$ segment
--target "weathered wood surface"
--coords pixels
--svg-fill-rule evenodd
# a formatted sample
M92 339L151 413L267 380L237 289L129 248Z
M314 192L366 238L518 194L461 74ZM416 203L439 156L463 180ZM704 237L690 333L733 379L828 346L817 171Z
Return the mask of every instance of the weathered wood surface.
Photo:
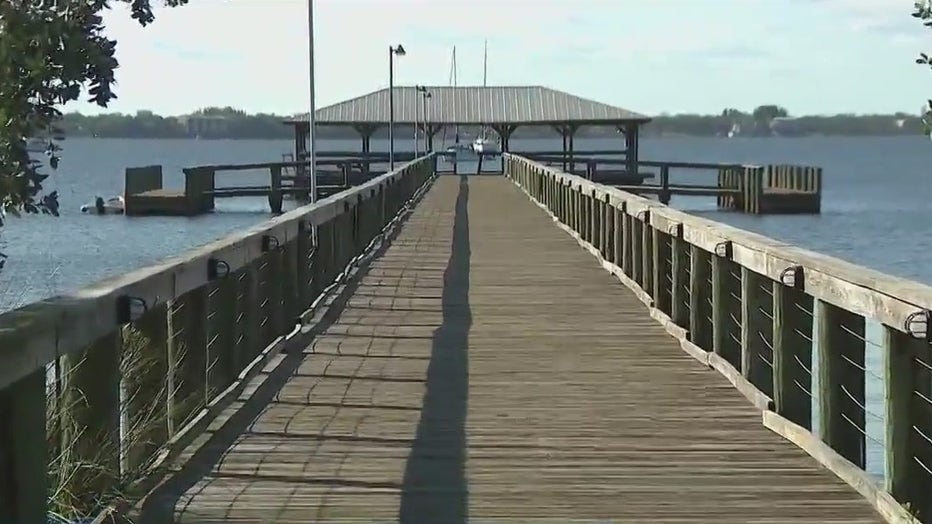
M799 450L762 426L761 415L720 374L697 363L647 313L642 303L563 233L508 180L496 177L458 178L441 176L384 255L374 262L343 309L305 351L282 356L258 383L185 456L187 466L150 497L143 522L164 522L172 512L180 523L401 521L414 523L551 519L629 522L879 522L867 501Z

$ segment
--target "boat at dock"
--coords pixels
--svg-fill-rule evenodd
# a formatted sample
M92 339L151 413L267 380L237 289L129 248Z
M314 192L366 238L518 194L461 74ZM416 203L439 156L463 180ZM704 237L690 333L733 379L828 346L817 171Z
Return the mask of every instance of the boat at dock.
M501 153L500 149L495 141L487 137L487 128L483 125L481 132L474 140L471 145L471 149L478 155L493 155ZM488 44L487 39L484 48L483 73L483 88L487 87L487 72Z
M458 143L447 147L444 151L443 160L447 162L475 160L474 150L469 145Z
M125 199L121 196L115 196L105 200L101 197L97 197L94 203L82 205L80 209L82 213L105 215L106 214L124 214L125 210Z
M500 154L500 148L496 142L484 136L480 136L475 139L471 145L472 151L479 155Z

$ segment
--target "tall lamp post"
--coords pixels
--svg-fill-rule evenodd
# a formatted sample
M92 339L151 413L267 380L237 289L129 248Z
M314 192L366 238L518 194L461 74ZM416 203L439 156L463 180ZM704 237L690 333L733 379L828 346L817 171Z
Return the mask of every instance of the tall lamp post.
M394 58L396 55L400 57L406 54L405 50L401 44L394 47L389 46L389 155L390 171L394 171L394 94L393 90L394 84Z
M309 127L308 136L308 143L309 171L310 171L309 182L310 202L315 203L317 199L316 162L315 131L315 78L314 55L313 8L313 0L308 0L308 22L309 62L309 100L310 106L308 116L308 123Z
M414 136L414 148L415 158L419 157L420 143L419 127L420 121L420 107L417 100L417 94L415 100L415 113ZM416 84L415 89L418 94L422 92L425 88L422 86Z
M423 130L425 147L424 148L425 153L429 153L428 146L428 132L427 127L429 124L429 117L427 101L431 96L431 93L428 91L426 86L417 86L416 89L421 96L421 104L423 108L422 113L424 117L424 126Z
M433 96L429 91L424 94L425 112L425 153L429 153L433 151L432 144L432 135L430 132L430 107L429 100Z

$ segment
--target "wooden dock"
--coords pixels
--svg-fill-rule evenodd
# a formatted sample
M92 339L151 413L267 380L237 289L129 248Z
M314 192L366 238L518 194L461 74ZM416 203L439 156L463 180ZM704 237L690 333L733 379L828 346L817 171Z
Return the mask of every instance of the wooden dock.
M162 166L129 167L125 171L125 211L128 216L194 216L214 211L217 198L264 197L268 199L270 211L277 214L282 213L284 196L291 196L297 201L309 201L308 160L275 162L195 166L182 169L185 184L183 189L167 189L163 187ZM384 154L370 154L335 152L321 152L322 158L317 160L317 198L325 198L373 178L377 173L370 174L370 169L377 169L376 163L384 161ZM231 186L218 184L218 179L222 182L224 174L259 172L269 183ZM414 156L410 153L401 153L409 159Z
M627 163L623 152L601 151L568 152L536 152L525 155L529 159L600 184L608 185L638 195L649 195L663 204L669 204L675 195L694 197L701 196L715 196L719 209L755 214L817 214L821 212L822 189L822 169L817 167L790 165L770 165L764 166L722 163L638 160L636 164L637 172L614 169ZM716 185L696 183L671 182L671 171L679 171L681 180L703 171L716 174ZM649 179L656 179L655 183L644 183Z
M880 522L864 499L794 445L764 428L757 410L719 374L691 358L648 314L645 306L504 177L440 177L385 252L370 265L342 307L307 347L274 362L212 426L209 437L181 455L182 470L152 497L141 523L169 522L169 511L179 523L261 522L458 522L558 520L562 522ZM506 222L496 210L510 210Z
M0 315L0 353L0 520L40 522L50 509L72 517L97 516L97 522L370 522L565 521L586 522L931 522L932 456L932 354L928 336L932 289L686 214L649 200L506 153L504 176L435 176L434 156L426 156L319 203L300 208L163 263ZM865 394L865 323L882 323L886 470L881 481L867 473L867 417L877 417ZM45 382L53 363L54 388Z

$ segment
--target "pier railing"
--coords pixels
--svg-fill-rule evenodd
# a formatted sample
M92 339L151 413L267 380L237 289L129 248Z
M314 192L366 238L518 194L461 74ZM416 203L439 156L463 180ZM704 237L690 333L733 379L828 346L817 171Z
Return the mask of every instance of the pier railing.
M505 155L505 174L548 211L611 271L649 306L652 314L680 341L685 352L720 372L761 410L764 424L795 443L860 492L889 520L910 519L909 514L932 523L932 321L932 287L887 275L689 214L513 155Z
M316 313L318 305L331 299L347 275L379 245L435 173L434 158L429 155L355 187L164 262L110 279L68 295L55 297L0 315L0 522L45 522L48 511L80 516L115 507L145 488L145 483L239 394L248 379L262 369Z

